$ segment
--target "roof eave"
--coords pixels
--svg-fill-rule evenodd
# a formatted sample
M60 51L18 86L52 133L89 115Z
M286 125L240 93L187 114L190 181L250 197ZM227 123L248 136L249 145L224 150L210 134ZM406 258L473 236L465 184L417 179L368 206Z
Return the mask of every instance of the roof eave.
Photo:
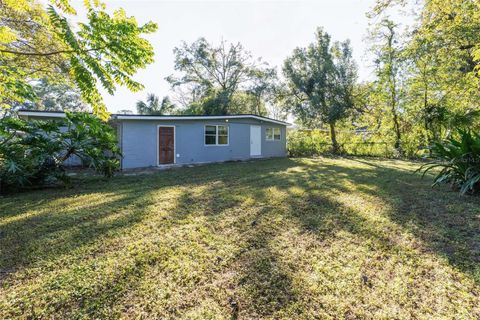
M25 111L21 110L17 112L19 116L34 116L38 117L57 118L65 118L66 116L64 112L54 112L34 111Z
M246 118L255 119L261 121L273 123L287 126L291 126L291 124L283 121L268 118L260 116L252 115L235 115L213 116L165 116L143 115L130 115L112 114L110 120L156 120L169 121L184 120L206 120L239 119ZM65 118L66 116L64 112L38 111L21 110L17 112L19 116L29 116L51 118Z
M117 115L119 114L111 116L115 119L120 120L161 120L165 121L172 120L210 120L233 119L239 119L246 118L255 119L261 121L269 122L281 125L289 126L292 124L285 122L281 121L253 115L238 115L216 116L167 116L135 115Z

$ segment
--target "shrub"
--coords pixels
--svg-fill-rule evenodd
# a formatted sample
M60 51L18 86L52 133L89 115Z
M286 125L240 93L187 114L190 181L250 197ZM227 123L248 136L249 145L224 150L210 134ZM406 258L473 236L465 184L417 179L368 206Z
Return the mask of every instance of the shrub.
M292 157L309 156L315 156L331 151L331 143L328 139L328 137L325 133L318 130L293 130L288 132L287 147L288 155Z
M41 186L59 182L64 183L68 181L63 164L65 160L75 155L82 159L83 163L110 178L119 167L119 160L120 152L113 128L92 114L80 113L67 113L65 119L45 121L31 121L9 117L0 120L0 192L17 190L29 186Z
M287 147L288 153L290 157L309 156L315 156L332 152L332 147L328 133L320 130L292 130L288 132ZM389 157L394 156L394 149L389 144L379 140L375 137L370 136L366 133L344 132L337 132L337 140L339 144L341 153L344 154L364 156L378 156Z
M441 183L450 183L455 188L459 189L462 194L479 192L480 186L480 134L461 130L453 137L441 142L435 143L431 148L433 160L426 164L420 167L417 171L423 171L423 177L429 171L435 168L441 168L440 172L435 176L433 186L437 185Z

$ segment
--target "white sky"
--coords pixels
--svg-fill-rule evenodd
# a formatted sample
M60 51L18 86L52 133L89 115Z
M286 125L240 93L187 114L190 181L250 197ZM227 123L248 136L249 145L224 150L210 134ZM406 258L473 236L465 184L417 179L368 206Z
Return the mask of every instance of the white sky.
M109 11L123 6L128 15L134 15L140 24L150 20L156 22L159 28L155 34L147 36L155 50L155 63L138 72L134 78L145 85L145 91L134 93L125 88L119 88L113 97L104 92L104 98L109 110L113 112L124 109L135 111L135 103L151 92L160 96L169 95L170 86L163 78L173 73L173 48L184 40L190 43L201 37L205 37L209 42L218 43L222 38L230 42L240 42L255 57L261 57L272 66L280 68L284 59L298 46L305 46L313 40L316 27L321 26L331 35L333 40L341 40L350 39L353 47L353 53L359 67L360 80L369 78L371 61L366 60L367 45L365 40L368 24L368 20L365 14L374 4L374 0L260 1L132 1L105 0Z

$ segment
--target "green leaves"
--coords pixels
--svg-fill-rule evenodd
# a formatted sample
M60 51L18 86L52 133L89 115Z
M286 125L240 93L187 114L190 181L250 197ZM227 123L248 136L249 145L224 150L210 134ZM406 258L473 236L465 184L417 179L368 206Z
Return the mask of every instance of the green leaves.
M149 115L161 115L170 114L176 107L170 100L167 96L163 98L161 103L159 97L152 93L147 95L147 102L142 101L138 101L136 105L138 114Z
M15 14L21 16L22 23L11 24L10 20L0 21L6 26L0 30L0 60L2 67L0 71L0 96L4 97L0 103L10 104L27 100L26 95L15 86L4 84L20 82L22 87L31 92L30 82L35 79L44 78L59 81L71 81L79 88L82 99L92 106L94 113L105 120L109 117L97 84L100 84L108 93L113 94L118 86L125 86L135 92L144 87L132 78L136 71L153 62L153 47L142 35L156 31L157 25L151 22L139 26L134 17L128 17L123 9L116 10L111 17L105 10L104 6L97 1L84 1L87 11L86 22L78 23L76 30L62 13L77 14L68 0L58 0L45 8L34 2L26 2L22 10L8 3L0 3L0 10L4 16ZM20 37L12 42L10 29L16 32ZM21 58L21 64L17 58ZM33 100L32 96L27 97Z
M428 172L436 168L441 168L440 172L435 176L433 185L437 185L443 183L450 183L455 187L459 189L462 194L469 193L473 193L479 191L480 183L480 134L464 130L460 130L455 138L453 137L441 142L434 143L432 149L434 160L420 167L417 171L423 171L423 176Z
M305 48L296 48L292 55L285 60L283 68L283 73L287 81L293 101L292 111L301 120L304 125L311 127L328 124L331 130L332 146L336 153L338 147L335 137L335 123L347 117L354 106L353 101L353 90L357 77L357 70L351 54L352 52L349 41L341 42L335 42L332 46L330 36L320 28L316 31L316 41Z
M224 40L217 46L210 44L205 38L201 38L191 44L183 43L182 46L174 49L175 59L175 70L182 74L178 76L171 75L166 79L178 93L183 101L188 112L223 115L237 112L244 113L257 112L265 90L261 89L268 80L271 69L267 68L266 64L254 60L250 53L246 51L240 43L234 44L227 44ZM254 95L258 98L256 106L251 112L249 108L243 108L239 110L235 104L235 98L244 93Z
M87 113L67 113L65 119L61 121L30 121L9 117L0 120L0 191L12 191L28 186L40 186L54 182L65 182L67 178L64 171L63 162L74 155L80 158L84 164L110 178L119 167L119 157L121 156L114 129L97 117Z

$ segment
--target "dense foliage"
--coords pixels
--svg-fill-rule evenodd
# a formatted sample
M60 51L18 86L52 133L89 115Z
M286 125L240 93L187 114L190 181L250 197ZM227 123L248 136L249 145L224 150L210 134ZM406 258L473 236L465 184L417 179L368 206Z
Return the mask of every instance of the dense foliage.
M339 149L338 153L346 155L376 156L379 157L394 157L396 153L394 148L386 142L381 141L378 136L373 135L367 132L361 130L353 131L342 130L337 133L337 140ZM316 129L310 130L290 130L288 133L287 145L288 155L292 157L303 157L316 156L324 154L328 154L332 152L331 143L328 132Z
M154 94L148 94L145 102L141 100L137 102L136 107L138 114L147 115L162 115L171 114L176 108L175 104L171 102L168 96L164 97L160 102L160 98Z
M302 124L308 127L318 127L321 123L329 126L333 152L339 152L339 146L336 137L336 126L339 121L347 117L354 106L353 90L357 78L356 66L352 58L352 50L348 41L331 43L330 36L320 28L316 33L316 40L306 48L296 48L291 57L287 58L284 63L283 72L286 79L291 99L291 110L298 117Z
M400 155L411 157L416 155L415 150L421 149L428 150L433 143L450 138L452 133L460 129L472 128L477 131L480 127L480 113L479 66L480 56L475 55L480 48L480 24L479 13L480 5L478 1L449 0L415 1L401 0L399 1L378 1L377 6L370 14L372 21L370 32L371 50L376 68L376 78L369 84L370 88L363 110L354 121L357 125L367 127L369 131L380 133L385 141L393 145ZM400 19L393 21L387 17L400 14L403 9L407 9L413 22L409 24L402 24Z
M217 46L209 43L205 38L201 38L191 44L183 43L182 46L174 49L176 74L167 77L167 81L171 84L177 95L176 99L184 108L183 112L189 114L212 114L221 115L239 113L246 113L262 115L266 115L265 100L276 74L274 70L269 68L266 64L254 59L249 52L245 50L241 44L229 44L223 41Z
M76 16L76 10L71 5L69 0L50 1L51 5L46 6L35 0L0 0L0 108L6 109L17 103L37 100L32 85L32 80L45 79L53 83L68 83L78 88L84 102L92 106L93 111L103 119L107 119L107 110L97 86L98 82L112 95L117 85L123 85L134 91L144 88L141 84L132 79L133 74L139 69L153 62L153 48L143 35L156 31L157 25L151 22L139 26L134 17L128 17L123 9L118 9L111 15L106 12L105 6L97 0L88 0L83 2L86 10L86 20L74 23L66 17Z
M422 157L434 151L430 146L452 138L452 133L462 129L480 130L480 77L479 73L480 49L480 3L476 1L448 0L449 1L377 1L377 6L369 13L372 23L367 34L370 45L369 53L375 68L373 81L354 83L352 93L353 108L336 123L336 129L344 137L335 137L335 132L327 134L330 123L327 117L319 118L312 108L305 108L308 95L300 95L306 91L318 105L326 104L321 110L336 110L336 105L328 100L327 77L321 77L332 64L328 59L328 45L321 46L326 40L318 41L319 55L309 57L309 49L297 49L285 63L286 79L294 84L291 96L300 108L290 104L300 121L301 128L319 129L332 139L338 140L339 152L359 154L378 154L400 157ZM312 135L304 132L297 132L290 144L295 153L318 153L317 143L312 143ZM400 17L403 9L409 13L410 24L402 24L402 19L392 20L392 16ZM295 64L291 63L294 56L299 61ZM343 91L340 86L334 85L338 90Z
M442 142L433 143L432 154L434 160L422 166L419 170L423 171L424 175L429 171L436 168L441 169L435 177L433 185L444 183L450 183L454 188L458 188L462 194L469 193L474 193L480 191L480 134L469 131L460 131L457 135Z
M54 111L71 111L78 112L82 111L84 112L91 111L87 104L82 101L81 94L78 89L65 83L51 83L46 79L41 79L31 83L33 91L36 97L34 100L28 100L21 103L13 103L10 109L4 111L7 115L15 112L20 109Z
M29 121L12 117L6 117L0 121L0 192L17 190L26 187L47 185L60 182L66 182L67 178L63 164L68 159L75 156L81 159L83 164L109 177L119 168L119 161L120 151L118 147L115 132L110 126L97 117L87 113L67 113L64 120L36 121Z

